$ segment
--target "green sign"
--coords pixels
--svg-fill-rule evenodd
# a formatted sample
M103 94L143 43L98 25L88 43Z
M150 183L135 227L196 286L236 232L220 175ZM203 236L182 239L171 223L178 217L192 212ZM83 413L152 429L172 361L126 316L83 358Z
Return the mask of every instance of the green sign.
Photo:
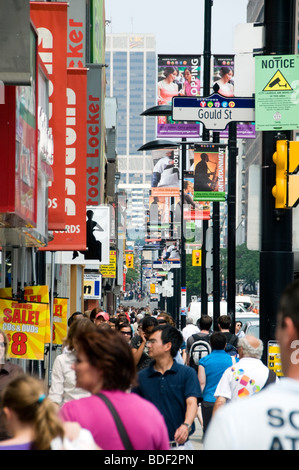
M272 56L257 56L255 59L255 119L257 131L278 130L299 130L299 55L285 55L277 56Z

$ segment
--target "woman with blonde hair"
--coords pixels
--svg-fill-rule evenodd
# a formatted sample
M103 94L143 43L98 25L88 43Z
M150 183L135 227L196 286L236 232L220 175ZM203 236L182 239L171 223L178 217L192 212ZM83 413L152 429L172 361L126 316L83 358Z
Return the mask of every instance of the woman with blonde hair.
M16 378L10 382L4 390L2 396L2 405L5 416L8 429L13 437L4 441L0 441L0 450L50 450L52 440L57 437L64 438L64 429L62 424L58 417L53 403L46 397L42 383L38 380L30 376L25 375Z
M9 431L13 437L0 442L0 450L98 450L90 432L76 423L63 423L58 417L54 403L46 396L43 382L29 375L23 375L12 380L3 391L1 402L6 419L6 424Z

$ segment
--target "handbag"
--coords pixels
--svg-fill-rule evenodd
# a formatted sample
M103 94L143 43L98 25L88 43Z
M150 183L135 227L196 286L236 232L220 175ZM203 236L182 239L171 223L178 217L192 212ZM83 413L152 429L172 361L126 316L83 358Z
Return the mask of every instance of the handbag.
M111 402L104 394L100 393L96 395L102 399L109 409L113 417L123 444L125 448L125 450L134 450L134 449L128 435L122 422L115 408Z

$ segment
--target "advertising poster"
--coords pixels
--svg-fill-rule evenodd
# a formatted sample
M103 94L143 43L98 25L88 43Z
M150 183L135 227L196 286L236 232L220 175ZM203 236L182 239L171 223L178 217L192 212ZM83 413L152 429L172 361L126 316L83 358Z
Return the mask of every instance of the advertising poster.
M180 165L179 156L179 149L163 149L161 150L156 150L152 151L152 157L153 165L151 187L151 196L179 196L180 192L180 178L179 169Z
M67 316L68 298L54 298L53 313L53 335L52 342L53 344L62 345L64 340L67 335Z
M220 144L206 143L195 145L194 150L194 201L225 201L225 161L226 147Z
M206 220L210 220L210 203L207 201L194 201L194 174L191 172L185 172L184 181L184 185L183 189L184 193L184 221Z
M171 105L173 96L191 96L195 97L201 95L200 89L201 83L200 79L201 69L201 56L184 56L180 55L174 56L158 55L158 73L157 96L157 105ZM186 123L173 121L170 116L158 116L157 120L158 124L157 131L157 137L200 137L200 124L195 122Z
M114 250L110 250L110 261L109 265L101 265L100 268L100 272L103 278L116 278L116 251Z
M234 97L234 56L214 55L214 62L212 82L212 92L218 93L226 97Z
M212 92L220 94L225 97L234 97L234 55L213 55L213 61ZM237 138L242 139L252 139L256 138L255 125L254 121L253 123L237 123ZM228 126L225 130L220 133L220 138L228 138Z
M48 304L32 303L18 303L14 301L6 299L0 299L0 328L5 331L9 338L9 345L8 356L12 358L36 360L44 360L44 346L45 342L48 308Z
M64 264L102 264L106 265L110 263L110 219L111 207L108 205L103 205L99 206L87 206L85 218L86 220L86 248L83 250L67 251L63 251L61 261Z

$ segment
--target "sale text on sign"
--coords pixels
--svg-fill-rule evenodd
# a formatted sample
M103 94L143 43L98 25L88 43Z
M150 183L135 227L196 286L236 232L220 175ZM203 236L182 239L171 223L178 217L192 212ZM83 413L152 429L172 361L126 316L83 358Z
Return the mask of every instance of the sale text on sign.
M36 303L18 303L14 301L6 299L0 299L0 328L4 330L7 334L9 339L8 357L15 358L37 360L44 360L44 349L48 311L48 305Z

